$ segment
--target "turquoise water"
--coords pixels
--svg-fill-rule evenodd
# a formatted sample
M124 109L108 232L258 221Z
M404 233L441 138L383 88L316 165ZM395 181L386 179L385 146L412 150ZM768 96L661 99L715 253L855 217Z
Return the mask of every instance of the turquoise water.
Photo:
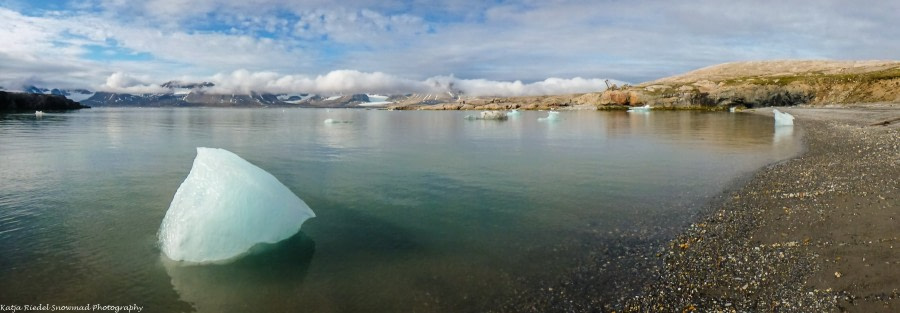
M547 112L523 112L520 117L506 121L467 121L463 117L472 112L446 112L302 109L109 109L46 114L40 119L28 114L0 114L0 300L0 304L139 304L148 312L413 312L487 311L521 293L555 283L572 272L596 246L652 246L664 241L693 219L705 203L741 176L799 152L799 134L774 128L771 118L745 114L686 112L639 113L580 111L562 112L560 122L538 122ZM157 230L176 189L188 173L198 146L226 148L273 174L307 203L319 216L306 222L298 235L263 252L229 265L185 266L161 258L156 242ZM323 124L326 118L353 122L338 124ZM615 261L614 251L601 256Z

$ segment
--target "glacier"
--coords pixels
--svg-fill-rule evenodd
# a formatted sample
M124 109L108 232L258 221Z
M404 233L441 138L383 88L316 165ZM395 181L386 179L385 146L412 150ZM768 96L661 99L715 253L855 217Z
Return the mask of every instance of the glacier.
M774 116L775 122L775 126L790 126L794 125L794 121L793 123L794 118L791 114L787 113L784 113L776 109L773 109Z
M271 174L233 153L223 149L198 147L196 156L189 174L177 190L159 229L158 237L161 250L171 260L195 263L225 263L248 253L255 245L275 243L291 237L298 232L305 221L316 216L308 205Z

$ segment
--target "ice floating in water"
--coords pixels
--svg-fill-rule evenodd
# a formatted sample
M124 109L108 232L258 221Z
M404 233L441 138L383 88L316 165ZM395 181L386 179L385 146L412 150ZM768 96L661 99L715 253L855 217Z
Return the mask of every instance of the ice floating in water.
M35 111L35 116L38 117L42 117L44 114L44 112L42 111Z
M505 112L499 111L482 111L480 114L480 118L478 119L489 120L503 120L507 119L507 115Z
M278 242L296 234L306 219L316 216L307 204L269 173L226 150L200 147L189 174L177 190L158 233L161 251L172 260L199 263L219 262L231 260L246 253L257 244Z
M335 120L330 118L325 120L324 119L324 124L331 124L346 123L350 123L353 121L347 121Z
M538 121L556 121L560 120L558 111L549 111L547 117L544 117L538 118Z
M777 126L791 126L795 124L793 122L794 118L791 114L780 112L779 110L775 109L773 110L775 122L776 127Z
M651 110L651 106L649 104L639 107L633 107L627 110L627 112L648 112Z
M478 116L472 115L466 115L463 119L472 120L505 120L508 118L507 113L499 111L482 111Z
M509 111L507 114L508 117L512 117L519 116L521 113L519 111L514 109L514 110Z

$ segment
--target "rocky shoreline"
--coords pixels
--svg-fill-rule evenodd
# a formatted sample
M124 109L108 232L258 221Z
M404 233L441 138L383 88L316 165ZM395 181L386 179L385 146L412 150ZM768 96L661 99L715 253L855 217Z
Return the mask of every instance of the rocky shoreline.
M655 243L656 248L638 248L633 251L591 251L588 260L559 282L548 284L500 306L501 312L900 312L900 233L900 132L900 106L885 104L854 108L797 107L780 109L796 116L796 127L803 131L806 151L796 157L762 169L707 210L701 210L701 217L668 243ZM771 107L751 113L771 115Z
M889 108L827 109L799 108L785 110L798 117L798 124L805 132L807 151L800 156L764 169L719 208L693 225L669 244L662 253L663 265L654 274L655 282L646 287L641 296L627 299L621 309L626 312L895 312L900 309L898 294L900 275L900 243L896 230L900 228L900 196L900 127L895 123L882 126L868 126L900 116L900 109Z

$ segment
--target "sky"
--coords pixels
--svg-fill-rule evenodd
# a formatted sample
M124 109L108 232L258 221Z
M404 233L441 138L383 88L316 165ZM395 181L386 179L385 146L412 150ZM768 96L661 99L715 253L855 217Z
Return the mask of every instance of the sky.
M160 84L170 80L213 81L221 93L242 91L338 93L374 92L389 93L426 92L453 87L473 95L524 95L557 94L603 90L605 78L618 82L638 83L720 63L750 60L787 59L898 59L900 49L900 1L697 1L439 0L303 0L157 0L139 1L117 0L0 0L0 86L10 90L26 85L139 93L161 91Z

